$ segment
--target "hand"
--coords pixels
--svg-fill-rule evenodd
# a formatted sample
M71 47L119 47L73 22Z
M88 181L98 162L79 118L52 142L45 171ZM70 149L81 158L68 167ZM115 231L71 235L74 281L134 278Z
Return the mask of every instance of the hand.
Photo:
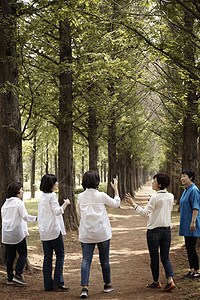
M135 207L135 205L133 204L135 204L130 194L131 193L127 193L125 197L125 201L129 203L131 206Z
M112 188L115 190L119 189L117 187L118 182L116 178L113 178L113 182L115 183L110 182L112 183L110 183Z
M65 202L68 206L70 204L70 200L68 199L64 199L64 204Z
M190 231L193 232L195 231L196 226L196 222L195 221L191 221L190 227Z
M70 204L70 200L68 199L64 199L64 202L62 206L62 207L64 211L69 204Z

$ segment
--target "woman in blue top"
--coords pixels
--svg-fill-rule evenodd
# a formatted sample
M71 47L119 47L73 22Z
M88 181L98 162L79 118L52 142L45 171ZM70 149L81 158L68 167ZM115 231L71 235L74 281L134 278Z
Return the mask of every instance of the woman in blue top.
M197 237L200 237L200 215L199 211L200 205L200 191L194 183L195 176L195 172L191 169L187 169L182 171L181 181L185 188L180 200L180 224L179 235L184 236L187 253L190 267L190 271L183 277L188 278L200 278L199 267L199 259L196 251L196 247Z

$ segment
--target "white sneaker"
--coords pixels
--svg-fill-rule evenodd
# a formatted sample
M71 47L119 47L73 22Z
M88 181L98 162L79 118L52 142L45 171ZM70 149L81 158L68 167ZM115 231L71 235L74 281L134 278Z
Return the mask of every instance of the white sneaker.
M104 292L107 293L108 293L114 290L114 287L111 285L104 285Z
M87 298L88 296L88 289L87 288L83 288L81 291L80 298Z

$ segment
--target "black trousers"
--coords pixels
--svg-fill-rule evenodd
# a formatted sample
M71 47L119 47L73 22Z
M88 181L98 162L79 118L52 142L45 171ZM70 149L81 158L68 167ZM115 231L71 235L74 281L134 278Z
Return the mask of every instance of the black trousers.
M15 271L15 273L17 276L21 276L23 272L23 270L25 266L27 255L27 248L26 239L24 238L20 243L12 245L10 244L5 244L7 254L6 265L7 263L7 268L8 280L11 281L12 281L13 277L13 266L16 255L16 251L18 252L19 256L17 260Z
M199 270L199 259L196 250L197 237L189 236L190 237L185 237L185 243L188 257L190 268L190 269Z

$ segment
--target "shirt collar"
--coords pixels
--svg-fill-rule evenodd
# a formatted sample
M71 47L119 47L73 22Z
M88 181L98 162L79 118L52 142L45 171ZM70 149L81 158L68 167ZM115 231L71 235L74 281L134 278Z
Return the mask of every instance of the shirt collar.
M186 191L187 190L193 187L194 185L194 183L192 184L188 187L186 187Z
M166 191L164 190L160 190L155 193L166 193Z

